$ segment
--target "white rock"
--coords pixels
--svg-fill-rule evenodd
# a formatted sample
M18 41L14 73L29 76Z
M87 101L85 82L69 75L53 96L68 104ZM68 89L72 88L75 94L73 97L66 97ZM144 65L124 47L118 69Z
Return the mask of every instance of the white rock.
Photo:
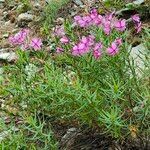
M143 45L145 44L141 44L137 46L132 48L130 53L130 57L131 63L133 59L136 74L140 77L142 76L143 69L144 71L146 69L144 61L145 61L145 57L147 53L147 50L145 46Z
M5 26L10 26L11 25L11 21L10 20L6 22L5 21Z
M82 7L83 7L84 4L83 3L81 0L74 0L74 3L79 6Z
M145 0L136 0L132 3L138 5L139 5L145 2L143 1Z
M8 136L9 132L7 131L2 131L4 132L0 133L0 142L6 138Z
M23 21L32 21L34 19L34 15L27 13L23 13L19 15L18 18L18 22Z
M5 34L3 34L3 38L8 38L9 36L9 34L7 33Z
M17 55L13 52L7 52L3 53L0 53L0 59L5 60L7 60L9 62L13 61L17 59Z
M4 0L0 0L0 3L4 3L6 1Z

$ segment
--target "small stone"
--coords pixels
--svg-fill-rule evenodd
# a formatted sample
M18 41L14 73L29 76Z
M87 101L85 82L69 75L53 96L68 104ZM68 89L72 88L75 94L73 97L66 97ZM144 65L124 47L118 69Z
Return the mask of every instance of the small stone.
M60 17L58 19L57 17L56 23L60 25L64 23L64 18Z
M38 10L41 10L41 6L38 2L34 4L33 7Z
M0 0L0 3L4 3L6 1L4 0Z
M139 5L145 2L143 1L145 0L136 0L132 3L138 5Z
M5 26L10 26L11 25L11 21L10 20L6 22L5 21Z
M28 21L33 21L34 17L34 15L27 13L23 13L19 15L18 18L18 22L25 21L30 22Z
M74 3L79 6L83 6L83 4L81 0L74 0Z
M5 10L3 13L4 16L8 14L7 10L6 12Z
M15 33L19 30L17 29L18 28L14 29L13 28L12 33Z
M8 38L9 36L9 34L7 33L5 34L3 34L3 38Z
M7 53L0 53L0 59L5 60L7 60L9 62L15 61L17 59L17 55L13 52L7 52L9 53L5 52Z
M4 131L0 133L0 142L6 138L9 134L9 132L8 131Z
M132 59L134 61L135 71L139 78L140 77L141 77L143 72L141 71L143 70L147 69L146 68L144 61L145 61L145 56L147 55L148 57L147 50L147 49L144 44L139 44L141 45L137 45L137 46L132 48L130 54L130 60L132 63Z

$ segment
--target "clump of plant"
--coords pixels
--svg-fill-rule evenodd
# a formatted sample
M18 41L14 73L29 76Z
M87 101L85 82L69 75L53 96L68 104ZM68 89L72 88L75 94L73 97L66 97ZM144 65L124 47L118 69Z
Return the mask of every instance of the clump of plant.
M26 103L28 112L36 111L43 112L56 120L70 121L77 120L81 124L87 124L90 126L97 126L104 129L102 131L117 138L130 135L136 137L140 135L142 131L148 131L149 126L148 122L149 116L148 88L136 74L134 66L134 61L132 65L129 57L130 55L130 45L127 41L128 33L127 22L124 18L120 19L116 17L114 12L106 15L100 15L95 8L90 13L84 16L75 16L73 24L66 20L63 26L58 26L56 27L52 36L53 48L55 51L51 51L52 54L46 54L39 51L34 54L35 61L29 58L29 54L32 49L28 48L24 51L18 51L20 59L16 65L6 71L10 72L12 68L13 72L9 86L6 88L7 94L11 93L14 103L20 105L21 101ZM135 26L135 31L137 34L141 31L142 27L139 15L135 14L132 18ZM27 65L34 63L34 68L36 68L36 74L35 72L31 79L26 72ZM38 42L34 42L34 46L38 45ZM135 129L133 135L132 128Z
M58 15L60 9L67 5L70 1L68 0L51 0L46 4L42 18L43 22L42 27L42 32L46 34L49 34L49 30L51 26L52 28L52 24L54 20L55 20Z

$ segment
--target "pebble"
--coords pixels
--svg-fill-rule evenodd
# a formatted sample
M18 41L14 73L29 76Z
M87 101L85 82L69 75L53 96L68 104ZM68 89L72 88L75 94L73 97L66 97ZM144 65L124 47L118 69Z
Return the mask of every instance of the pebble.
M6 1L4 0L0 0L0 3L4 3Z
M74 0L74 2L75 4L81 6L79 7L83 6L83 4L81 0Z
M5 34L3 34L3 38L8 38L9 36L9 34L7 33Z
M9 62L15 61L17 58L17 57L16 53L12 52L7 52L5 53L0 53L0 59L5 60L7 60Z
M41 6L38 2L34 4L33 7L37 10L41 10Z
M28 21L33 21L34 17L34 15L27 13L23 13L19 15L18 18L18 22L25 21L30 22Z
M7 26L11 25L11 21L10 20L6 22L5 21L5 26Z

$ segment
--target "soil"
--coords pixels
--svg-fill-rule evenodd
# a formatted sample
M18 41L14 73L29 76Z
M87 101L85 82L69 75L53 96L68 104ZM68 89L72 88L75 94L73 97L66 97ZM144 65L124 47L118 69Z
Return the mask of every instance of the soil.
M101 129L97 128L90 128L86 126L82 126L80 129L78 125L74 125L74 126L69 123L70 124L57 123L55 122L53 126L53 130L55 134L56 139L58 140L60 144L59 147L60 150L149 150L150 148L150 141L145 139L140 138L142 137L136 138L131 138L131 136L130 136L125 139L120 140L120 141L114 138L107 134L102 134ZM70 130L72 130L72 132L67 132Z

